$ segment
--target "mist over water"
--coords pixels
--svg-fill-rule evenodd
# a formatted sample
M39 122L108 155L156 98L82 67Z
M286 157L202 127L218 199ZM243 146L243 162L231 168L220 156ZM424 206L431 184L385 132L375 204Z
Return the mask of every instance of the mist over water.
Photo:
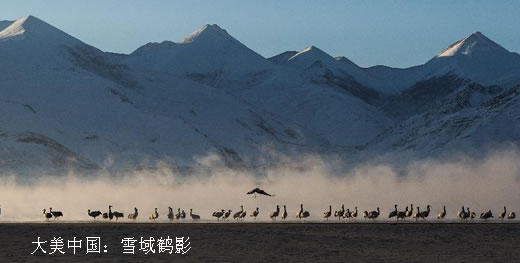
M241 204L248 212L247 221L252 221L248 214L257 206L261 211L257 221L269 221L268 214L275 210L276 205L287 205L290 220L294 220L300 204L311 213L311 220L320 220L323 213L331 204L333 212L345 204L345 208L359 207L358 220L362 220L362 211L381 208L381 219L386 219L394 204L398 204L401 211L412 203L424 210L428 204L432 206L431 219L436 217L445 204L448 211L447 218L455 218L456 213L463 205L478 213L491 209L496 218L504 205L511 211L520 212L520 154L517 149L496 152L478 160L463 156L454 161L443 161L431 159L411 162L403 169L396 171L392 163L382 164L363 163L346 170L341 163L310 156L285 161L283 165L269 168L260 176L252 172L212 168L212 162L201 162L211 172L202 174L181 175L160 164L157 170L127 172L120 176L102 171L93 176L70 173L66 175L40 177L28 183L18 183L15 174L0 176L0 205L2 209L1 221L44 221L42 210L51 207L64 213L62 220L92 220L87 214L87 209L108 212L108 205L113 205L113 211L123 212L126 217L136 206L139 210L139 222L150 222L148 218L157 206L160 216L158 221L167 221L167 207L180 208L189 213L190 207L205 220L214 220L211 216L212 212L222 209L238 211ZM276 196L272 197L259 196L255 199L245 193L255 187L259 187Z

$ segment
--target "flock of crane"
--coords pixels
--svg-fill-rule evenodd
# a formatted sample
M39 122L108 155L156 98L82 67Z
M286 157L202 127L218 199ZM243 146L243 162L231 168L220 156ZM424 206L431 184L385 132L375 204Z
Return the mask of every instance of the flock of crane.
M427 205L425 210L421 210L418 206L414 208L413 203L403 211L398 211L398 205L396 204L388 216L389 219L404 220L411 217L417 220L421 219L425 220L430 216L431 206ZM351 210L342 205L340 209L332 213L332 207L330 204L328 210L323 213L323 218L327 220L333 216L340 220L345 219L349 221L355 220L358 216L358 207ZM101 216L104 219L111 220L115 218L117 221L125 216L122 212L112 211L112 207L110 204L107 212L95 211L88 210L88 215L94 219ZM278 205L276 205L276 210L269 214L269 218L275 222L278 217L285 221L288 217L287 206L283 204L283 213ZM457 212L457 218L465 221L477 218L477 214L466 207L462 206L461 210ZM175 220L182 220L187 218L187 213L179 208L175 214L173 207L168 207L168 212L167 217L170 221ZM227 221L231 218L232 210L221 209L212 213L212 217L215 217L219 221ZM52 218L57 219L64 216L62 212L53 210L51 206L50 210L43 209L43 215L48 221ZM381 213L379 207L373 211L363 211L362 215L365 220L374 220L378 219ZM514 211L507 212L507 208L504 205L504 210L498 214L498 219L515 219L516 215ZM302 203L296 214L296 219L303 220L310 217L310 212L305 210ZM234 213L232 218L237 221L242 221L247 217L247 213L241 204L240 210ZM255 199L257 194L271 197L275 196L259 188L255 188L245 194L252 195ZM480 213L479 218L483 220L494 218L493 213L490 210ZM139 213L137 208L134 208L134 212L128 215L127 219L135 221L138 217ZM256 220L260 213L259 207L257 207L248 214ZM438 214L437 219L441 220L445 218L447 214L446 207L443 205L443 210ZM150 220L156 221L159 217L158 208L155 208L153 213L149 217ZM200 220L200 216L193 213L193 209L190 209L189 215L192 220ZM0 216L2 211L0 207Z
M430 205L427 205L427 209L423 211L420 210L420 207L416 207L416 212L414 212L413 205L412 203L409 210L408 205L404 211L398 211L397 205L394 205L395 209L389 214L388 218L392 218L394 217L398 220L403 220L408 217L412 217L418 220L419 218L426 219L430 215L431 207ZM477 217L477 213L470 211L469 207L466 208L462 206L461 210L457 212L457 218L462 220L467 221L467 219L473 220ZM499 219L516 219L516 213L512 211L508 213L505 205L504 210L499 213ZM494 217L490 209L488 211L480 213L479 218L483 220L487 220ZM443 219L447 216L446 206L443 206L443 210L438 214L437 219Z
M274 222L279 216L283 220L287 219L288 215L286 205L283 205L284 211L280 214L281 210L278 204L275 211L270 213L270 217ZM218 221L223 220L227 220L231 217L232 210L225 211L223 208L219 211L213 212L212 217L216 217ZM242 204L239 211L233 214L233 219L237 220L242 221L246 218L248 212L244 210ZM302 203L299 210L296 214L296 218L301 219L309 218L310 214L308 211L304 211ZM256 220L260 212L258 207L250 212L250 217L252 217Z
M108 219L111 220L115 218L117 220L124 217L124 214L116 211L111 211L112 207L110 204L108 212L103 213L99 211L94 211L88 210L88 215L96 220L96 217L100 216L104 219ZM186 219L186 212L178 207L177 213L174 212L172 207L168 207L168 212L167 216L169 220L180 219ZM134 208L134 212L128 215L127 219L135 221L138 217L139 213L138 208ZM154 211L148 219L156 221L159 217L158 208L155 208ZM191 208L189 215L193 220L199 220L200 216L192 213L194 212Z
M431 206L427 205L425 210L421 210L418 206L414 208L413 203L408 207L407 205L404 211L398 211L398 205L394 205L394 209L388 215L388 219L405 220L408 218L421 219L425 220L430 216ZM332 212L332 207L330 204L328 210L323 213L323 217L326 221L333 216L339 220L345 219L349 221L355 220L358 216L358 208L350 209L345 209L343 204L339 210ZM225 221L231 219L238 221L243 221L247 216L247 212L241 204L240 210L232 214L232 209L227 210L223 209L213 212L212 217L215 217L217 221ZM124 218L124 214L117 211L112 211L112 206L109 204L107 212L95 211L88 210L88 215L96 220L97 216L108 220ZM464 221L476 219L478 214L470 210L470 208L462 206L461 210L457 212L457 218ZM269 218L275 222L278 218L285 221L288 217L287 206L283 204L283 212L277 204L276 210L269 214ZM170 221L186 219L187 215L185 211L178 208L175 214L172 207L168 207L168 212L167 217ZM43 209L43 215L48 220L54 218L54 220L64 216L62 212L53 210L51 206L50 210ZM381 214L379 207L373 211L363 211L362 215L365 220L377 220ZM516 214L512 211L508 212L504 205L503 211L498 214L498 219L516 219ZM310 216L310 212L305 210L302 203L296 214L296 219L304 220ZM489 210L479 214L478 218L485 220L494 218L493 213ZM130 220L136 220L139 214L138 209L134 207L134 212L126 216ZM446 207L444 206L436 218L440 220L445 218L447 214ZM248 214L256 220L260 213L259 207L257 207ZM159 213L156 207L153 212L148 218L154 221L159 219ZM193 209L190 209L189 216L192 220L200 220L200 216L193 213Z

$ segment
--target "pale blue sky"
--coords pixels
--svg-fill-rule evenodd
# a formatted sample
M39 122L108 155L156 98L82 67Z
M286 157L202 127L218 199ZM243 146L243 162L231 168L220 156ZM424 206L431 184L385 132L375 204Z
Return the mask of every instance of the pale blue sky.
M250 0L191 0L181 1L169 0L127 1L105 0L73 1L69 0L22 0L10 1L2 0L0 4L0 20L12 20L30 14L38 17L80 39L105 51L128 53L147 42L169 40L178 41L204 24L218 24L243 43L265 57L269 57L287 50L299 50L309 45L314 45L334 56L344 55L363 67L379 64L400 67L422 64L451 43L476 31L480 31L506 48L516 52L520 52L520 1L462 0L453 1L441 0L434 1L418 0L401 1L367 0L354 1L340 0L316 1Z

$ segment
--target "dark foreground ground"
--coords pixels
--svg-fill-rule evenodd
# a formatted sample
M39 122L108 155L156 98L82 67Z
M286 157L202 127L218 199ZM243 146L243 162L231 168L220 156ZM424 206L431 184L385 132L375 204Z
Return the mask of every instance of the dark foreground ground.
M193 262L371 262L520 262L520 224L360 224L319 224L315 223L295 224L111 224L104 223L94 224L79 223L43 224L16 224L0 224L0 262ZM176 254L158 253L157 242L154 242L155 254L150 253L146 255L140 249L140 237L158 239L167 235L174 239L182 236L190 238L191 248L186 255ZM47 243L41 246L48 254L51 250L50 241L53 237L62 237L64 241L64 256L58 252L52 255L44 254L39 250L35 255L29 254L38 246L30 242L36 242L38 236ZM86 237L101 237L101 246L107 245L106 252L86 255ZM137 238L135 255L122 254L123 246L120 241L127 236ZM75 256L67 246L68 241L75 237L82 240L82 248L77 250Z

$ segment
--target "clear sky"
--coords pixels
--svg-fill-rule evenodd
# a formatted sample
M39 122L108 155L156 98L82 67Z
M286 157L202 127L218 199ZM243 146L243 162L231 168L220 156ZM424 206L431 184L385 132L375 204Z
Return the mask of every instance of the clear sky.
M381 64L398 67L405 67L424 63L451 43L476 31L480 31L511 51L520 52L520 1L456 0L417 1L365 0L356 1L338 0L316 1L294 0L188 0L184 1L168 0L95 0L81 1L59 0L1 0L0 5L0 20L11 20L31 14L42 19L87 43L106 51L129 53L145 43L167 40L177 41L205 24L218 24L243 43L265 57L269 57L288 50L299 50L309 45L314 45L334 56L344 55L363 67Z

